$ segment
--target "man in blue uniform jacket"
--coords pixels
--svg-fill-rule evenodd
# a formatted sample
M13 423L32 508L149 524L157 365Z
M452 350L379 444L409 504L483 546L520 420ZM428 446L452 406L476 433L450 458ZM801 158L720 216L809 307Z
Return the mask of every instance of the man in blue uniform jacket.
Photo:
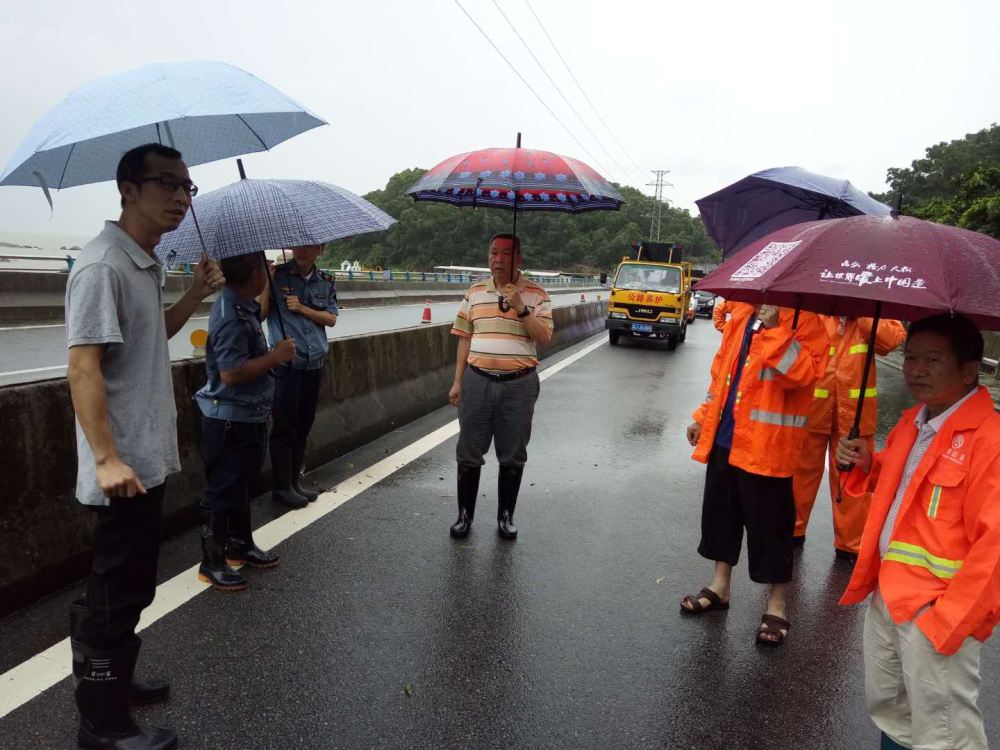
M206 356L207 384L194 395L201 412L201 452L207 476L207 488L201 507L201 535L203 558L198 574L200 580L222 590L234 591L246 588L247 580L231 566L272 567L279 562L276 554L259 549L253 541L249 499L267 451L267 418L271 411L274 388L270 370L295 359L296 343L292 337L279 341L270 352L261 324L260 308L255 299L265 289L268 277L263 253L255 253L220 261L227 284L211 308Z
M296 340L296 357L289 367L281 368L282 373L276 378L272 428L270 436L270 454L274 477L273 500L292 508L300 508L317 499L317 494L303 487L300 480L308 435L314 422L322 380L323 360L328 351L327 328L335 326L338 318L337 296L334 277L316 267L316 262L322 252L322 245L311 245L291 248L292 260L276 267L273 272L274 294L278 302L285 335ZM269 294L265 291L259 299L272 343L282 338L282 331Z

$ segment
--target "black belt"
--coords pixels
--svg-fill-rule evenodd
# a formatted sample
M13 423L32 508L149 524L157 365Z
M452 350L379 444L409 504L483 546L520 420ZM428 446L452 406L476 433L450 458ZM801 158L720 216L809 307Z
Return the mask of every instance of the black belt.
M494 382L503 382L515 380L528 376L536 372L537 367L531 367L508 373L493 373L474 366L470 365L470 369L474 372Z

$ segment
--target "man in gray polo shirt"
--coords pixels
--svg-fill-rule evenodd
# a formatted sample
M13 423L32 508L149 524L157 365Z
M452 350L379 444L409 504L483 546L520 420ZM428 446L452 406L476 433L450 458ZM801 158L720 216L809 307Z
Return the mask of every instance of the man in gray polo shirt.
M179 152L152 143L127 152L118 165L117 180L123 210L118 221L107 221L103 232L84 247L69 277L65 304L69 355L68 379L76 416L78 454L77 499L96 513L92 542L93 563L86 598L72 603L71 625L75 695L80 715L78 738L81 747L162 750L176 746L175 732L136 725L130 714L129 703L151 703L168 697L169 685L163 680L138 680L133 675L141 642L134 632L142 610L154 600L158 557L158 527L167 475L180 470L168 340L181 329L201 302L225 281L214 262L202 262L195 270L192 284L179 301L164 312L162 301L163 268L153 254L162 235L179 227L197 191Z

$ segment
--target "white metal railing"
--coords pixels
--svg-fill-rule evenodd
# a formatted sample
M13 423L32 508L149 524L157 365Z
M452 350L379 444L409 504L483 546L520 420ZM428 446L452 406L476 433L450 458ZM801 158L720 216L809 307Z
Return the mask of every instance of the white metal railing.
M348 280L388 281L409 283L420 282L470 283L485 278L485 274L471 272L398 271L380 270L348 271L324 269L337 277ZM72 269L75 257L71 255L21 255L0 253L0 271L7 270L54 270L65 273ZM598 277L580 276L543 277L542 282L546 287L598 283ZM65 264L60 268L26 268L22 266L5 270L3 260L34 261ZM189 264L168 268L168 274L190 276L193 268Z

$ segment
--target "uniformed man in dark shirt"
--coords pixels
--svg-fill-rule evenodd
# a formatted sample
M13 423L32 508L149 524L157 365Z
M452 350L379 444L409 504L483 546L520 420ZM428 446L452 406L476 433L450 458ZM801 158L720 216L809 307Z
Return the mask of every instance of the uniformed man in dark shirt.
M276 379L272 430L270 437L270 455L274 478L272 497L275 501L292 508L300 508L317 499L318 495L302 486L300 479L308 436L314 421L322 382L322 364L328 350L327 328L335 326L338 318L337 296L334 277L316 267L316 261L322 252L322 244L291 248L292 260L276 267L273 273L273 281L285 334L296 340L296 357L290 366L281 368L282 372ZM281 339L282 331L269 294L265 292L259 298L272 342Z
M274 387L270 372L273 368L293 360L296 354L296 342L290 337L278 342L270 352L259 315L261 306L254 300L266 287L268 276L263 253L255 253L220 261L227 284L211 308L206 355L207 384L194 396L201 411L201 451L206 471L208 487L201 505L201 535L203 559L198 574L200 580L222 590L242 590L248 585L245 577L230 566L242 564L263 568L278 565L278 555L259 549L253 541L249 499L267 451L267 419L271 410Z

